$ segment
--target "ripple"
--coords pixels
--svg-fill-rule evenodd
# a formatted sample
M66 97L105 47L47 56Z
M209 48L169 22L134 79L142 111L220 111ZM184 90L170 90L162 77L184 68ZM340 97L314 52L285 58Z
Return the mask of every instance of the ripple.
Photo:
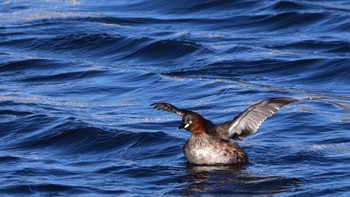
M182 41L166 40L163 40L159 41L153 42L147 45L125 57L127 59L134 59L132 60L138 59L144 61L158 61L156 62L163 61L168 61L183 57L184 56L189 55L195 51L199 49L199 45L192 42Z
M0 72L18 71L25 70L31 70L29 69L40 70L53 69L55 68L62 67L62 63L59 63L51 60L45 59L27 59L23 60L20 60L8 62L1 64L0 65Z
M301 10L305 10L311 7L304 4L302 4L302 2L283 1L283 0L282 1L278 1L273 4L273 9L280 11L292 11L296 10L300 11Z
M28 185L23 185L9 186L5 188L1 188L0 191L9 194L38 194L38 193L51 195L61 193L73 195L71 194L83 194L90 191L88 190L90 189L80 188L74 186L59 184L30 184Z
M75 80L80 80L85 78L96 77L103 74L105 72L103 71L97 71L92 70L88 71L72 72L63 73L61 74L57 74L50 76L45 75L43 76L32 76L28 78L21 80L24 82L45 82L56 81Z

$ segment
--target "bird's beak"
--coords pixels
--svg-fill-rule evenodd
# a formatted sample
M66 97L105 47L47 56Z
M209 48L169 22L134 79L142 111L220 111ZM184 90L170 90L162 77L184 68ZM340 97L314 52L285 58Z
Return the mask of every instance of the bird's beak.
M178 128L179 129L186 129L191 125L192 121L190 121L190 122L185 124L182 122Z
M178 128L179 129L186 129L191 125L189 123L185 124L182 123Z
M178 129L182 129L185 128L185 124L181 123L178 127Z

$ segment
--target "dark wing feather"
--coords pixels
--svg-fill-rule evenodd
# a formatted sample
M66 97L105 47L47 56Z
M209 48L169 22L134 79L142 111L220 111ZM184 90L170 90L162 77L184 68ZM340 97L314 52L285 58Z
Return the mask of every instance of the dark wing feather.
M279 109L288 104L297 101L297 99L290 98L284 97L280 97L278 98L274 98L261 101L253 105L244 111L236 117L233 121L228 124L229 128L228 129L226 138L241 139L255 132L264 121L275 113L279 111Z
M175 113L180 116L183 116L185 114L186 110L183 110L178 108L171 104L167 103L154 103L150 105L154 107L153 108L160 110L162 110Z

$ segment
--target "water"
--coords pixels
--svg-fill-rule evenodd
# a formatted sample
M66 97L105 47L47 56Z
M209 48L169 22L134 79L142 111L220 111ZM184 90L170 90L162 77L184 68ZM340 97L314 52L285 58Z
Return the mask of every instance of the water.
M112 1L62 0L2 0L0 4L0 171L0 195L58 195L62 196L79 195L87 196L116 195L136 196L185 195L221 195L332 196L350 196L350 97L349 93L350 71L350 3L345 0L330 1L261 1L255 0L224 1L166 1L160 0ZM216 123L229 120L256 101L277 96L315 99L289 105L264 123L257 132L240 143L249 155L250 163L243 166L188 166L181 149L190 133L176 129L181 119L175 115L152 109L149 105L155 102L169 102L180 107L194 110Z

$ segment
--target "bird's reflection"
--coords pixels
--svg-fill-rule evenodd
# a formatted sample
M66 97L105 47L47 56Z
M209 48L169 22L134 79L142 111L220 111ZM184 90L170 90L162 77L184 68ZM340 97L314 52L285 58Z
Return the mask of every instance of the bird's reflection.
M202 166L187 164L188 177L189 183L186 188L181 191L183 195L215 194L216 195L231 194L252 195L250 194L263 195L268 195L291 191L293 189L299 184L300 180L296 178L290 178L274 176L255 176L247 171L247 166L245 165L210 166Z
M225 165L221 166L199 165L195 165L187 163L188 174L190 181L190 183L187 188L188 192L204 192L210 189L211 186L210 186L213 181L216 181L216 183L231 182L238 176L240 175L241 171L241 169L245 166L241 165Z

